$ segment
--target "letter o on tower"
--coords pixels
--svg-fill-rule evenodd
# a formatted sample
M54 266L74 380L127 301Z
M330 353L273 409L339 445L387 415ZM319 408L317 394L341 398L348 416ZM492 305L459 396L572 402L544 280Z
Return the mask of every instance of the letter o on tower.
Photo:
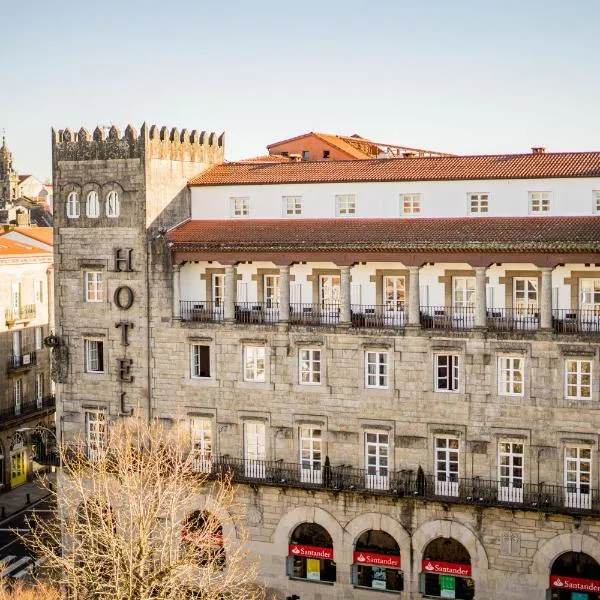
M114 297L114 302L118 308L125 310L130 309L133 304L134 300L134 293L132 289L128 286L120 286L115 290Z

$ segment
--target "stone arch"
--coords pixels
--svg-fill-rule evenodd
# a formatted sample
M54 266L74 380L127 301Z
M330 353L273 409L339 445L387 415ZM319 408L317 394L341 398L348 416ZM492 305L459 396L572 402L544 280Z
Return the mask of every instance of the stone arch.
M546 541L538 550L533 558L531 569L532 574L537 577L539 585L547 587L550 570L553 563L561 554L568 552L575 552L588 554L600 564L600 541L590 536L577 533L565 533L554 537Z
M273 551L276 556L287 556L290 536L297 526L305 522L318 524L325 528L333 540L334 554L336 562L340 561L337 557L344 549L343 542L344 530L335 517L323 509L316 507L305 506L296 508L286 513L280 520L273 534L272 539L274 547Z
M410 536L403 526L396 520L384 514L371 512L360 515L351 520L345 527L343 545L343 549L344 553L348 553L348 559L351 563L355 544L360 535L366 531L371 530L380 530L384 531L393 537L399 545L400 549L401 561L402 569L405 573L408 581L411 569L410 558L411 554L410 549Z
M413 567L419 571L419 565L424 551L429 542L439 537L452 538L461 543L467 550L470 554L474 577L477 580L479 572L488 570L488 557L483 545L474 532L466 526L456 521L444 520L429 521L420 526L413 534L413 545L415 561Z

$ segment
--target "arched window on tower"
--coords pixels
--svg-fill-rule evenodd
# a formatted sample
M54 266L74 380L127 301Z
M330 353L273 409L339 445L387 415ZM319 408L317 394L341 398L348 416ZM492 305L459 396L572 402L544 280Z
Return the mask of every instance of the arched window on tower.
M66 212L68 218L79 218L79 201L78 196L76 192L73 191L68 194L66 206Z
M120 213L120 201L118 193L115 191L109 191L106 197L106 216L112 218L119 217Z
M90 218L95 218L99 217L100 211L98 192L94 191L90 191L87 196L86 203L86 216Z
M587 554L578 552L566 552L558 557L552 565L550 573L550 590L549 599L554 600L572 600L576 598L581 598L587 600L600 600L600 566L596 560Z

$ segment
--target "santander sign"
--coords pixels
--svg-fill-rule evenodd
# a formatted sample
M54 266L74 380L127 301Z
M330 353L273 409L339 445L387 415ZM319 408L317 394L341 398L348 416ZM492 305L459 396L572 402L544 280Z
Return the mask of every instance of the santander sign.
M333 548L328 548L309 546L297 544L289 544L289 555L307 558L313 558L333 560Z
M440 561L422 560L422 571L426 573L452 575L466 577L470 577L472 573L471 566L462 564L450 563Z
M401 560L399 556L376 554L368 552L354 552L354 564L362 564L372 566L394 567L399 568L401 565Z
M564 576L550 575L550 587L555 588L588 592L600 592L600 581Z

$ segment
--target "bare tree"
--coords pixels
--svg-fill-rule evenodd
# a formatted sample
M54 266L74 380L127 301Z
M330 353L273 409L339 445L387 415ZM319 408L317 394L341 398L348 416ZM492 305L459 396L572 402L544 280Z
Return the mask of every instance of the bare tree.
M122 422L113 424L104 444L91 448L71 444L60 449L62 464L55 493L49 485L57 504L57 517L54 521L35 518L26 541L43 560L48 573L75 600L195 600L257 600L265 597L264 589L256 584L257 563L247 550L246 539L241 523L244 508L237 504L233 486L227 473L199 473L211 462L193 455L188 433L177 427L169 428L132 419L126 424Z
M12 586L7 582L0 582L0 600L61 600L61 595L59 591L45 584L40 583L34 586L18 583Z

